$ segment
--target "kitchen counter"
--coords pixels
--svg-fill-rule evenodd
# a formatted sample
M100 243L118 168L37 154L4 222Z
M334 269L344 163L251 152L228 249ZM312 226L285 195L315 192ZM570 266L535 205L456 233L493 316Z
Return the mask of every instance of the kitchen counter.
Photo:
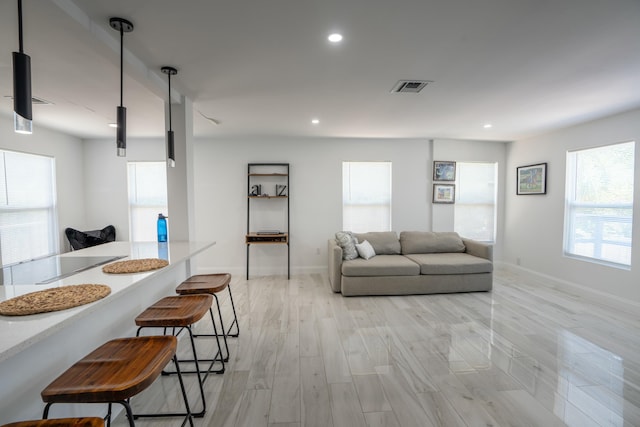
M162 297L175 294L175 287L183 280L196 272L192 272L192 257L213 246L215 242L113 242L60 255L64 257L75 257L114 256L122 259L161 258L167 259L170 263L167 267L154 271L132 274L104 274L100 265L50 283L34 285L26 284L0 286L0 301L35 291L62 286L87 283L104 284L111 288L111 294L96 302L62 311L15 317L0 316L0 420L0 424L26 419L41 418L43 405L39 393L56 377L76 361L103 343L114 338L135 335L134 317ZM50 417L83 415L87 409L78 405L55 405ZM98 416L104 413L103 409L99 409Z

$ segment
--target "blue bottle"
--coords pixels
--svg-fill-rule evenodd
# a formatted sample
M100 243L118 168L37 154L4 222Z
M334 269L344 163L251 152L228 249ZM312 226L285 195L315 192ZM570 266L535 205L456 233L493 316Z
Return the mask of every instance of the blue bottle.
M158 215L157 224L157 234L158 242L167 242L167 223L166 218L169 218L161 213Z

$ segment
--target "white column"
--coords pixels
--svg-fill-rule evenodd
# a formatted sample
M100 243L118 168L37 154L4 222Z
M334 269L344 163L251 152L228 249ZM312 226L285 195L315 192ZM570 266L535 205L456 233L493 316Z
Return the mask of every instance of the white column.
M170 241L179 241L196 240L194 227L195 221L194 205L193 136L193 105L190 99L183 96L180 104L171 104L172 122L172 128L174 132L175 144L175 167L167 167L167 176L168 208L169 214L168 224ZM165 120L167 124L166 129L168 129L169 104L165 101ZM166 152L166 132L165 134L165 154Z

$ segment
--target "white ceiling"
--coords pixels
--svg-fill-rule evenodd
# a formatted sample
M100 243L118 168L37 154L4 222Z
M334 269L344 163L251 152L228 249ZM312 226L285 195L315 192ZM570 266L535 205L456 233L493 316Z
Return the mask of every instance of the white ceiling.
M51 101L54 105L34 106L34 124L54 128L84 138L111 137L116 132L106 124L114 121L119 98L119 33L108 26L109 17L117 16L130 20L136 28L123 39L126 48L124 105L128 108L128 137L161 137L165 131L163 103L167 93L166 78L159 68L167 64L179 69L171 85L194 102L194 130L197 137L257 135L341 137L421 137L514 140L640 106L640 0L257 0L241 1L207 0L24 0L24 48L32 59L33 96ZM0 10L0 114L11 114L12 75L11 52L18 49L17 1L2 0ZM393 94L389 92L399 79L433 80L420 94ZM336 30L345 35L341 45L330 45L325 37ZM219 126L204 120L199 113L219 120ZM320 119L320 125L311 125L312 118ZM485 122L494 126L484 130Z

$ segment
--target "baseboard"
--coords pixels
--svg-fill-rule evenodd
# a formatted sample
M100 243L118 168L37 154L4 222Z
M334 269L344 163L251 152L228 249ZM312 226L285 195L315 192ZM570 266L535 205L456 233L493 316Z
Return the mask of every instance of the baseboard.
M552 276L514 264L501 261L494 261L494 266L501 267L516 272L523 272L556 284L560 286L566 286L574 288L584 293L589 293L595 296L609 299L618 303L622 303L635 308L640 308L640 302L623 298L616 295L593 289L589 287L573 282L562 279Z

